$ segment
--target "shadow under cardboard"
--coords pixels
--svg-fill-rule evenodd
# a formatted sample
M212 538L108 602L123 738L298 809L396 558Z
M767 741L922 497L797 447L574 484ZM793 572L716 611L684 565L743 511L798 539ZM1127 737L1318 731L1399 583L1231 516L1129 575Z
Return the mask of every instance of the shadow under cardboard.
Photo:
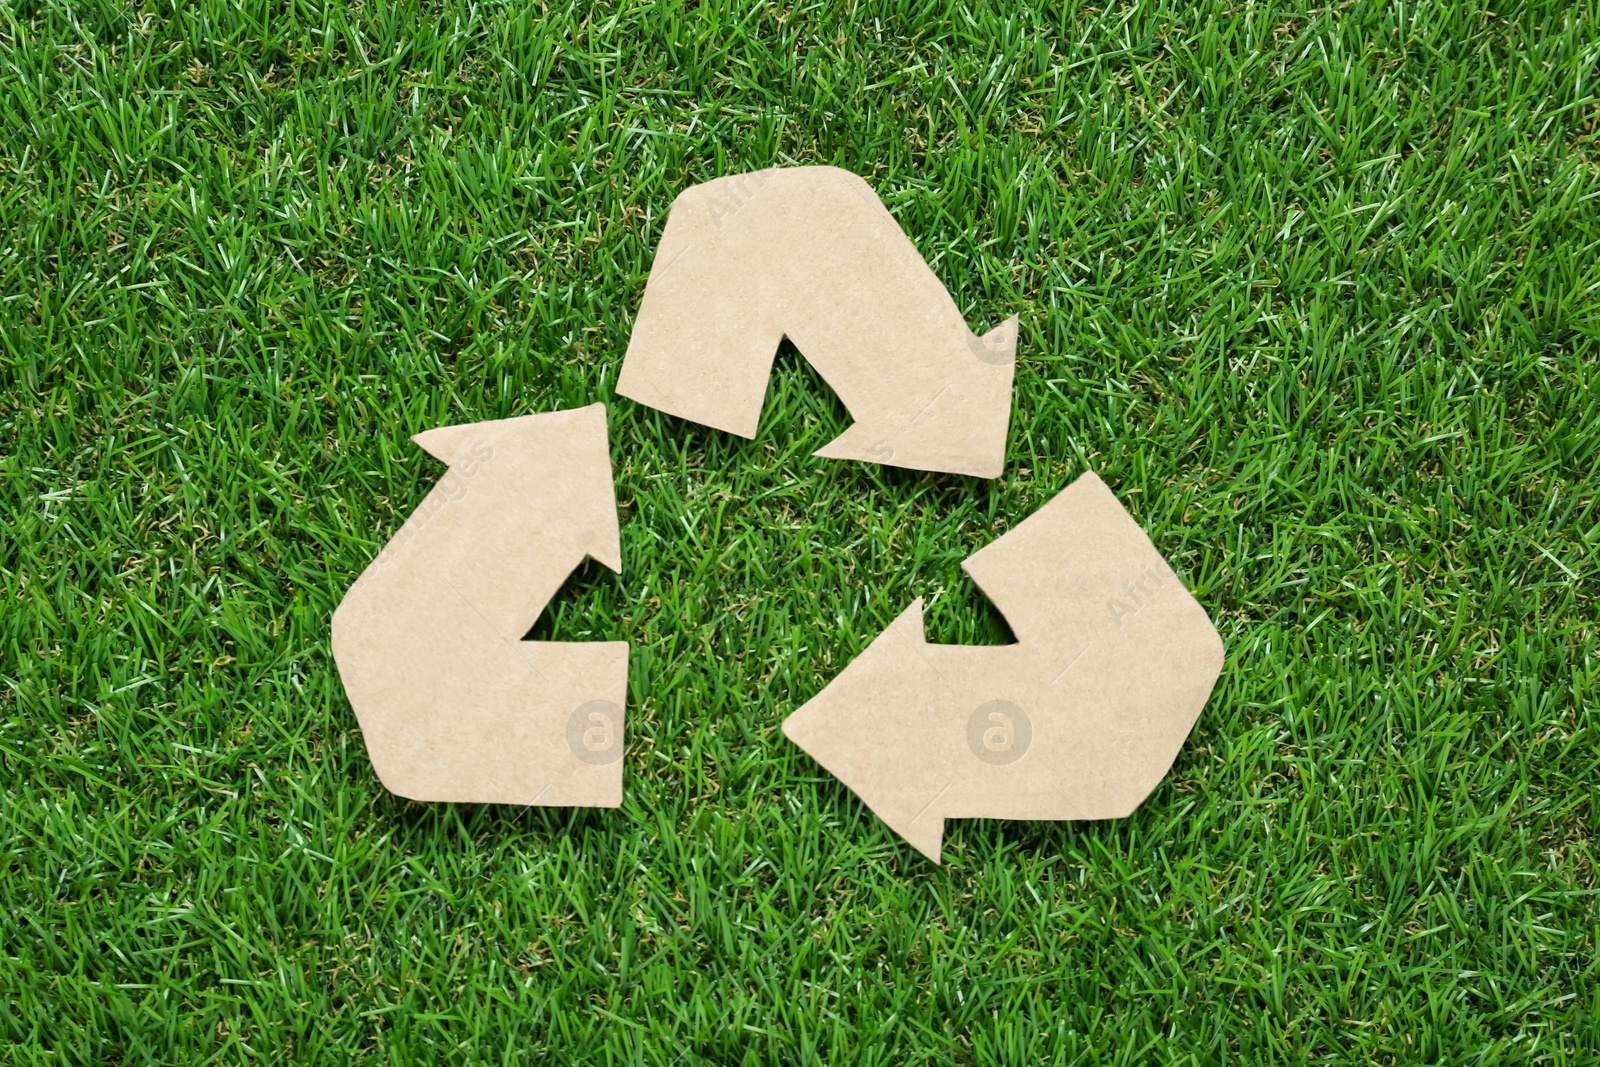
M511 831L544 844L552 844L561 838L572 838L576 844L582 836L591 832L604 836L601 847L631 826L631 818L623 808L608 808L453 802L430 802L414 801L391 794L378 783L375 787L393 806L393 818L410 833L431 835L454 835L468 851L481 849L481 841L486 835L498 838Z
M1056 820L985 817L955 817L945 819L945 855L941 864L934 864L876 815L847 784L840 780L797 745L793 754L809 772L798 775L804 783L818 787L818 810L824 809L834 818L820 849L853 847L868 850L875 848L874 834L898 866L901 876L909 879L951 877L943 873L978 869L1011 852L1034 860L1051 859L1089 866L1101 850L1113 856L1132 856L1151 833L1165 833L1164 820L1170 819L1174 797L1171 780L1164 780L1132 815L1121 818ZM826 838L835 835L849 845L830 846ZM1187 745L1173 769L1180 767L1187 753Z

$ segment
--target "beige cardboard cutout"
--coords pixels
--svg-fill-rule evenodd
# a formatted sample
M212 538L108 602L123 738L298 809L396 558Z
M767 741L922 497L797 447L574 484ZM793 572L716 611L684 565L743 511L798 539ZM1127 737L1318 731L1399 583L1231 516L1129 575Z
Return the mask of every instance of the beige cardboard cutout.
M754 438L775 351L786 335L836 392L856 422L816 455L984 477L1001 474L1010 407L1017 329L1015 315L981 338L972 334L945 288L865 181L836 167L774 169L719 179L687 189L672 203L616 387L619 394L666 412L747 438Z
M1210 619L1099 477L1088 472L1018 526L965 561L964 568L1011 623L1017 643L998 647L927 644L918 599L826 688L783 722L784 732L860 796L885 822L936 863L940 860L943 823L947 817L1082 820L1127 817L1165 775L1208 698L1223 663L1223 647Z
M521 640L545 606L587 555L620 573L621 559L604 405L442 428L412 438L450 469L342 600L332 620L333 652L379 779L394 793L416 800L611 807L620 805L628 646L625 642L565 643Z

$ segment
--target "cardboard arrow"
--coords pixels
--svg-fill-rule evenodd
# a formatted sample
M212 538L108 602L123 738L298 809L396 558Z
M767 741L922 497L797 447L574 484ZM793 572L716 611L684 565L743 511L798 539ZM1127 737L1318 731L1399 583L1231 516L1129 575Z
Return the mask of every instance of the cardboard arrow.
M994 478L1001 473L1010 406L1017 328L1015 315L982 337L973 334L942 284L865 181L836 167L806 167L769 170L723 178L689 188L673 201L618 379L617 393L668 413L748 438L754 438L775 352L786 335L841 398L856 422L816 455Z
M1023 523L964 561L963 567L1009 621L1018 641L1000 648L928 644L918 599L828 686L784 721L784 732L852 790L897 833L938 863L945 818L1100 819L1129 816L1164 776L1207 700L1223 663L1223 647L1210 619L1099 477L1087 472Z
M569 575L589 556L620 573L621 559L604 405L435 429L412 437L450 469L347 593L331 620L333 654L380 780L394 793L417 800L612 807L619 806L628 648L625 642L566 643L521 640Z

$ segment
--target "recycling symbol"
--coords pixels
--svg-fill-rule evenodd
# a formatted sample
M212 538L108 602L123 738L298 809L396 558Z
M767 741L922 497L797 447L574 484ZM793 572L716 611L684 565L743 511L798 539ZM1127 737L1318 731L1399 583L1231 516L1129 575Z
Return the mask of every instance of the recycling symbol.
M1016 643L997 647L928 643L918 598L829 684L784 720L783 731L917 849L938 863L946 818L1089 820L1128 816L1164 777L1207 700L1223 665L1223 645L1206 613L1109 488L1090 471L961 565L1010 623ZM528 641L522 637L574 570L590 557L621 574L622 561L604 404L583 408L431 429L412 439L449 469L344 596L332 619L332 652L379 778L393 793L419 801L618 807L622 799L628 643ZM979 337L970 330L949 294L865 180L833 167L797 167L726 177L689 188L671 205L617 383L618 394L691 421L753 439L777 347L787 337L842 399L855 422L817 456L992 478L1002 473L1018 328L1015 316Z

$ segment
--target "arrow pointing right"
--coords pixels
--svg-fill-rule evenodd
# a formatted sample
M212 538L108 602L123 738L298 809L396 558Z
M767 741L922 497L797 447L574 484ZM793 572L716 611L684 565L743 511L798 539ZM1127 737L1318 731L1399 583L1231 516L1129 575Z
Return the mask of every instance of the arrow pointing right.
M948 292L865 181L836 167L799 167L726 177L689 188L676 198L664 229L616 386L617 393L674 415L753 439L776 350L787 335L840 397L856 422L816 455L987 477L1001 474L1009 415L1017 331L1015 315L980 338L972 333Z
M783 722L783 732L841 780L892 828L937 864L945 818L1098 819L1129 816L1164 776L1202 709L1224 662L1222 643L1206 614L1101 479L1088 472L1024 522L965 561L963 567L1009 621L1018 642L1001 648L928 644L918 599L830 684Z

